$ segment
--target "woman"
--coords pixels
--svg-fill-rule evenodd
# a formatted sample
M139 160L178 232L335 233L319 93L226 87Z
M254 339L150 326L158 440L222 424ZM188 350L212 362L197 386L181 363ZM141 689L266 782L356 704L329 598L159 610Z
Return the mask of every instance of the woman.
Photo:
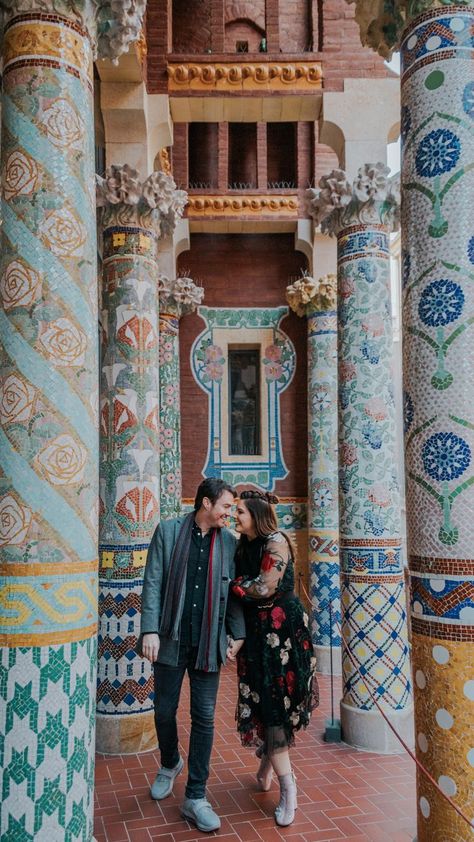
M239 692L236 716L243 746L257 747L257 756L261 758L256 780L265 792L270 788L273 771L277 774L280 785L280 801L275 811L277 825L286 826L293 822L296 805L296 785L287 749L294 743L294 732L308 725L312 709L317 706L317 687L314 677L315 663L307 616L301 603L294 593L294 561L292 547L285 534L279 531L273 504L279 501L275 496L254 490L241 492L236 514L236 529L241 535L236 554L236 578L232 584L232 591L243 601L246 624L246 642L237 657Z

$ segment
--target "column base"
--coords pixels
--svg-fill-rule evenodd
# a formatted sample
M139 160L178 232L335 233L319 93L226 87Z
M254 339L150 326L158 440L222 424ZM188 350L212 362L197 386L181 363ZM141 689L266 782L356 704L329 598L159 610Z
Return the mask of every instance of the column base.
M361 710L348 705L341 701L340 706L342 737L343 741L358 749L383 754L402 754L405 750L382 716L377 710ZM400 711L392 711L388 713L391 723L397 732L411 749L414 745L414 712L413 705Z
M313 647L316 659L316 672L325 675L331 675L330 654L330 650L329 646L315 645ZM341 647L335 645L332 650L333 674L339 676L342 674L342 670Z
M115 716L97 714L96 727L96 752L113 755L118 754L131 754L145 752L154 750L158 747L154 719L153 710L145 713Z

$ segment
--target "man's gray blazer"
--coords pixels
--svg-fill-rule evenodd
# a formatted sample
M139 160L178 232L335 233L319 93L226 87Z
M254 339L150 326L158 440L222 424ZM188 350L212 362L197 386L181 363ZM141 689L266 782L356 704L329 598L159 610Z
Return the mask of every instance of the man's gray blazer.
M162 602L164 596L173 549L185 517L161 522L154 533L148 551L143 584L141 622L141 634L150 633L158 633L160 623ZM229 585L235 574L234 555L237 541L229 530L222 528L221 533L223 544L223 563L219 615L218 638L218 653L223 664L226 660L227 633L235 639L245 638L245 622L241 605L236 598L229 594ZM169 665L177 665L179 650L179 642L160 636L160 645L158 662ZM206 621L205 614L202 622Z

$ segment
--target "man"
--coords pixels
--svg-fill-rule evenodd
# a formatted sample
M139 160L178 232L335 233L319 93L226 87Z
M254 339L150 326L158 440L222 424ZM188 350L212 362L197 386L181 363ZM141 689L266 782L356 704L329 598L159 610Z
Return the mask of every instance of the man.
M185 764L179 754L176 715L183 678L187 669L191 691L191 729L188 758L188 776L184 802L181 808L182 815L194 822L201 831L219 830L220 820L205 797L213 739L214 721L220 666L228 657L233 660L243 643L245 624L241 607L232 595L228 598L230 581L234 576L234 556L236 539L225 526L236 495L232 487L220 479L207 478L198 487L193 512L185 517L162 522L155 531L148 552L142 595L141 638L142 654L154 664L155 688L155 721L161 757L161 767L151 789L151 797L160 800L171 794L174 780Z

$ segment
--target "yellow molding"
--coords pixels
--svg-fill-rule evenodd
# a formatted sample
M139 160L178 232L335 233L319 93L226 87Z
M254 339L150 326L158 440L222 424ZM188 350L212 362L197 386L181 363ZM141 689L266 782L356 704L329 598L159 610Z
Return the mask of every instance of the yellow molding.
M188 218L193 218L205 216L229 216L233 217L245 215L258 215L277 214L281 216L295 218L298 213L298 195L292 195L285 196L265 195L237 196L204 195L194 196L190 195L188 202Z
M320 62L307 61L272 63L247 63L234 61L226 64L220 62L200 64L194 63L176 63L168 64L169 90L224 91L228 93L239 93L243 91L267 90L272 91L297 91L306 90L311 91L322 88L322 67Z

